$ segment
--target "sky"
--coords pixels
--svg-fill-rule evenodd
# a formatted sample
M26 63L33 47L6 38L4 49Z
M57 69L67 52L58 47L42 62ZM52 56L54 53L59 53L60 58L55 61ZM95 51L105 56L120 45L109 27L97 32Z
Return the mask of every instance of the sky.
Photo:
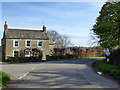
M0 30L0 40L3 36L3 34L4 28L3 30L4 22L7 21L8 27L9 28L13 28L28 29L32 29L37 30L42 29L42 26L45 25L48 31L49 30L55 30L61 34L61 35L65 35L69 36L70 39L74 46L82 46L87 47L91 46L91 42L90 44L91 39L90 35L90 31L95 23L96 22L96 18L99 16L99 12L104 3L105 2L2 2L2 6L0 5L2 8L2 27Z

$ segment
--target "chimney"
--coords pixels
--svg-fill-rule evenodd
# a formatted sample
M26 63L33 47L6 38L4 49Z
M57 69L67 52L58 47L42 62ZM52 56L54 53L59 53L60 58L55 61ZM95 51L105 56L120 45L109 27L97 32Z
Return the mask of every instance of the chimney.
M46 28L43 24L43 32L46 32Z
M7 22L5 20L4 30L7 30Z

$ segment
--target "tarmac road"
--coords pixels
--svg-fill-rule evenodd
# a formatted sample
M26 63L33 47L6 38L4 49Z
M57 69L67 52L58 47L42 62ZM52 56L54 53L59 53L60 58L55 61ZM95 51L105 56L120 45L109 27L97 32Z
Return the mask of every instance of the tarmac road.
M118 88L118 84L113 81L112 81L97 74L92 70L91 64L100 59L85 59L83 60L75 60L57 61L46 62L36 63L30 63L12 64L6 64L2 65L2 68L4 72L8 73L13 76L12 77L13 81L12 81L5 87L10 88Z

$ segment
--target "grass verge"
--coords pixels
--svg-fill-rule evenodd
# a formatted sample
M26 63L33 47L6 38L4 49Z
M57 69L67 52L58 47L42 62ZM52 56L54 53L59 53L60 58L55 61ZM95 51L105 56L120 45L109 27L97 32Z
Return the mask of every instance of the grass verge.
M115 79L119 79L120 81L120 66L116 66L109 64L104 60L100 61L97 61L96 64L99 70L100 70L104 73L106 73L115 78Z
M102 58L106 58L104 57L82 57L80 58L76 58L79 59L95 59Z
M10 80L10 76L7 74L1 71L0 72L0 87L1 87L7 84Z
M47 60L44 58L41 60L29 61L30 62L38 62L51 61L60 61L67 60L71 60L84 59L93 59L102 58L106 58L104 57L80 57L82 58L77 58L65 59L59 59L51 60ZM2 62L13 63L28 63L28 61L22 61L18 60L14 61L3 60Z
M65 59L61 59L49 60L46 61L59 61L68 60L72 60L85 59L93 59L102 58L106 58L104 57L80 57L82 58L77 58Z

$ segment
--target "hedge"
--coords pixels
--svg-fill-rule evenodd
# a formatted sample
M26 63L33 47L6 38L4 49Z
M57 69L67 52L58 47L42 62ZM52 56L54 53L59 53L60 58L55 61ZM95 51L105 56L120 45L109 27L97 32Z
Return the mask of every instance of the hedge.
M7 74L1 71L0 72L0 83L1 81L0 86L1 87L7 84L10 80L10 76Z

